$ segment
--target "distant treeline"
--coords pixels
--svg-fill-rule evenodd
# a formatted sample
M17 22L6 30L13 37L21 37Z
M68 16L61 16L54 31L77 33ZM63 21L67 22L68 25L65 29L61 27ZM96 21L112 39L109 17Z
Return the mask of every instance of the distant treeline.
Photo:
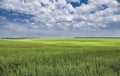
M39 38L37 37L21 37L11 38L7 37L4 37L0 38L1 39L30 39Z
M41 38L39 37L12 37L14 38L10 37L12 38L8 37L1 37L0 39L30 39ZM76 38L120 38L120 37L73 37Z
M74 37L77 38L120 38L120 37Z

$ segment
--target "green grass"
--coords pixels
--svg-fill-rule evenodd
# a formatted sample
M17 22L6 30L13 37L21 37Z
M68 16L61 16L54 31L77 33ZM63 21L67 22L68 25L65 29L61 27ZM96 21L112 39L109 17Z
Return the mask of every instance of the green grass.
M1 39L0 42L0 76L120 76L120 39L118 38L114 39L110 38L81 38L79 39Z

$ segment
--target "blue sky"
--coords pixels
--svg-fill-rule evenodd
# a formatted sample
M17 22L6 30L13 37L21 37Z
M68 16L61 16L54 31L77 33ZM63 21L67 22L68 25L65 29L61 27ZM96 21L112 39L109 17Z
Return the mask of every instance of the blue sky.
M77 37L120 37L120 0L15 0L17 1L11 0L1 0L0 3L0 37Z

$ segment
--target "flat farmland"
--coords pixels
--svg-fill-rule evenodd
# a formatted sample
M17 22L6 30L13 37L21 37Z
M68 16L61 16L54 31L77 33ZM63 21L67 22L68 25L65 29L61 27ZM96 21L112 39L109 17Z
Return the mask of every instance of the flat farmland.
M0 39L0 76L120 76L120 38L50 38L43 39L38 38L35 39Z

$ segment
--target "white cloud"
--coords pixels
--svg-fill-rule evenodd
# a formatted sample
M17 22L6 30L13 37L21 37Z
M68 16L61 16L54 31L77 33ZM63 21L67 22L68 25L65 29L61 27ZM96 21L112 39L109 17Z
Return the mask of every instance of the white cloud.
M108 23L116 22L120 22L120 14L116 14L120 9L120 4L115 0L89 0L87 6L86 4L82 4L82 5L76 8L73 8L71 4L66 2L79 2L79 0L58 0L57 2L54 0L51 1L47 0L2 0L4 1L0 2L0 8L17 11L22 13L31 14L35 16L33 19L35 22L33 23L29 22L27 23L35 24L33 25L31 25L35 28L43 26L47 27L54 27L59 26L60 28L69 27L81 28L98 27L103 27L108 26ZM105 7L102 5L104 5L108 8L104 9ZM105 10L100 10L103 9ZM35 25L35 27L33 26Z

